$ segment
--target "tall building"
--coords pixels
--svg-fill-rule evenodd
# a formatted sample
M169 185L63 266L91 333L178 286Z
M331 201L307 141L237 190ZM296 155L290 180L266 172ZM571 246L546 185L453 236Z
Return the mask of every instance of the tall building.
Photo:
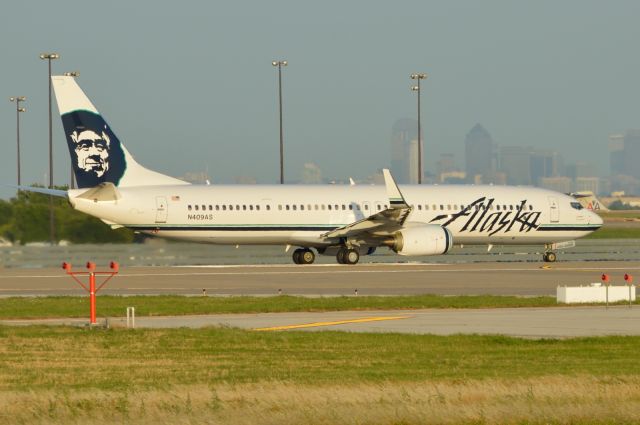
M317 184L322 183L322 171L318 165L314 163L308 162L303 165L303 170L302 183L307 184Z
M418 148L417 125L417 120L405 118L399 120L393 125L392 132L391 159L391 170L397 182L402 183L418 183ZM424 153L424 139L422 152ZM423 171L425 169L423 160Z
M548 150L540 150L532 149L530 158L531 182L534 185L539 185L542 178L556 177L562 174L561 172L563 167L561 156L557 152Z
M518 146L503 146L500 148L499 159L499 168L506 176L506 183L512 185L532 185L531 160L531 148Z
M610 175L624 175L624 134L611 134L609 137L610 169Z
M476 124L465 137L465 145L466 175L469 181L481 183L492 183L496 169L496 164L493 140L487 130L480 124Z

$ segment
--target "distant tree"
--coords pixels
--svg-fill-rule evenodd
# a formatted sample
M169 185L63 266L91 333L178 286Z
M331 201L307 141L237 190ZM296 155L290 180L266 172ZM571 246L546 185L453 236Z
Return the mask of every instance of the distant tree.
M21 191L8 202L4 201L0 202L0 236L16 243L40 242L49 240L49 204L50 200L48 195L30 192ZM65 198L53 197L56 241L67 240L73 243L128 243L134 240L134 233L127 229L111 230L109 226L98 219L79 212L72 209Z
M640 207L636 206L632 206L631 204L627 203L625 203L621 200L615 200L607 207L611 210L640 210Z

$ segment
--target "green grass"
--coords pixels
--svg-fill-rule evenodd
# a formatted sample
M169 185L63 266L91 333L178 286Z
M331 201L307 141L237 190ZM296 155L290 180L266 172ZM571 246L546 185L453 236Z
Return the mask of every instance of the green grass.
M392 334L370 334L335 332L257 332L223 328L142 330L131 331L124 329L103 330L61 327L0 327L0 391L16 391L54 389L58 391L89 389L109 390L162 389L177 385L239 384L261 382L280 382L324 384L338 383L342 385L366 382L410 382L433 380L506 378L511 379L556 375L639 376L640 368L632 366L640 345L640 337L608 337L559 340L530 340L498 336L447 336Z
M592 233L586 236L584 239L640 239L640 226L630 227L610 227L605 224L603 227Z
M416 296L350 296L313 298L288 296L256 297L245 296L229 297L142 296L123 297L119 296L97 296L97 310L100 317L125 316L127 306L136 307L136 315L143 316L240 313L365 310L390 309L459 308L532 307L556 306L555 298L546 296L525 298L512 296L457 296L449 297L433 295L420 295ZM88 315L88 297L13 297L0 300L0 319L39 318L84 317Z
M620 210L612 210L610 211L601 211L597 214L604 218L640 218L640 210L626 210L628 211Z

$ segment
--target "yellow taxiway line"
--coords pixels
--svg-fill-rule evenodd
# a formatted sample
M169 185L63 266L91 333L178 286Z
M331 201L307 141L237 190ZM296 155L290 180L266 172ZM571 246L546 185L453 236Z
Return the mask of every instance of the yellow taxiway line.
M358 323L393 320L397 320L410 318L412 316L385 316L381 317L369 317L354 319L337 321L323 322L316 322L312 323L289 325L272 327L260 328L256 328L252 330L259 331L274 331L296 329L315 327L329 326L345 324Z

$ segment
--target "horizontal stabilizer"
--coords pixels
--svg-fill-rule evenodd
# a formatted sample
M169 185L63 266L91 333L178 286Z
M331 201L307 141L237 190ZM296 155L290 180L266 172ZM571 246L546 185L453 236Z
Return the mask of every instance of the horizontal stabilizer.
M4 186L16 188L20 190L44 194L52 196L61 197L67 197L67 191L63 190L43 188L43 187L26 186L20 185L21 186L13 185L6 185Z

